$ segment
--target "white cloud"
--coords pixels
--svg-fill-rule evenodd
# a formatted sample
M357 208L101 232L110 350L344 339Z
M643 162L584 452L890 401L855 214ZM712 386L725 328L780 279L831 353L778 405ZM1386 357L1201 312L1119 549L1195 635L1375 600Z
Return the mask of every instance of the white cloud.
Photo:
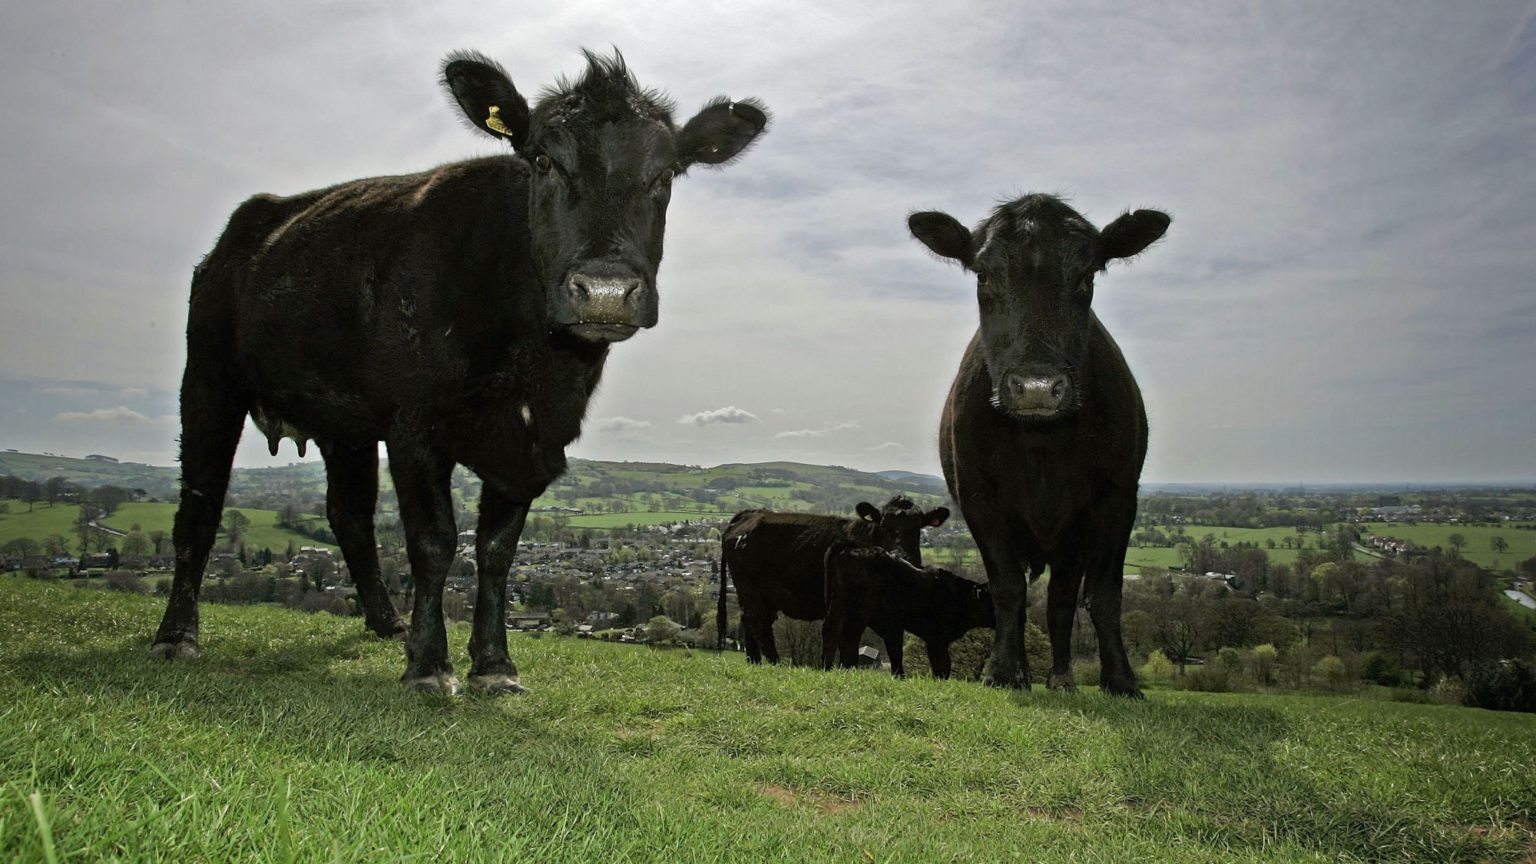
M622 416L600 418L592 421L593 428L600 433L606 433L615 437L630 440L642 437L641 432L654 428L654 424L648 421L634 419Z
M889 441L867 448L869 452L880 453L890 453L898 451L904 451L908 448L897 442Z
M818 429L805 429L788 431L777 433L772 437L779 439L790 439L821 438L839 432L854 430L861 428L857 422L841 422L839 423L829 423Z
M677 422L685 425L690 424L700 426L723 424L742 424L758 422L759 418L751 412L732 406L719 408L682 416Z
M101 408L86 412L62 412L55 415L54 421L69 423L90 423L144 425L172 425L179 419L174 415L164 415L157 417L150 417L123 405L111 408Z

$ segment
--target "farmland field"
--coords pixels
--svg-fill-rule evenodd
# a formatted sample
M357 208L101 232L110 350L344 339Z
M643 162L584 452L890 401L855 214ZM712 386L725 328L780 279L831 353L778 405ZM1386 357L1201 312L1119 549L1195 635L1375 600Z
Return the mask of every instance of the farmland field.
M629 861L1438 862L1522 862L1536 854L1536 716L1339 697L1196 694L1153 689L1144 703L1112 699L1096 693L1007 692L963 682L748 665L739 654L655 650L566 638L514 636L511 647L531 693L504 699L422 696L399 688L400 648L365 635L359 620L254 607L204 606L204 658L152 663L144 651L162 602L64 583L0 578L0 697L7 732L0 740L0 859L11 861ZM468 628L454 626L448 640L460 663Z

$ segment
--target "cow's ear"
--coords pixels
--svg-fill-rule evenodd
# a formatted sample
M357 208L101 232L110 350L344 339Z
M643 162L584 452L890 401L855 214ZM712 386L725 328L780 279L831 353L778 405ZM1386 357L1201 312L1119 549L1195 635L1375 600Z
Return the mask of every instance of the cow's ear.
M937 507L925 514L927 519L926 523L927 527L938 527L944 523L949 517L951 513L949 509L944 507Z
M695 164L718 166L726 164L744 153L764 132L770 119L766 106L754 99L735 101L720 97L709 103L697 114L685 124L678 135L677 144L680 165L684 167Z
M1164 235L1171 222L1171 217L1162 211L1142 209L1124 214L1105 227L1100 234L1103 261L1101 266L1112 260L1131 257L1139 253Z
M931 251L941 257L957 261L969 269L973 268L974 244L971 232L949 214L939 211L924 211L911 214L907 219L910 232Z
M445 59L443 82L470 121L478 128L490 135L510 142L514 148L520 150L526 142L529 128L529 108L525 99L516 89L507 73L496 63L476 52L455 51Z
M867 502L859 502L856 506L856 512L863 521L873 524L879 524L882 519L881 511L873 505Z

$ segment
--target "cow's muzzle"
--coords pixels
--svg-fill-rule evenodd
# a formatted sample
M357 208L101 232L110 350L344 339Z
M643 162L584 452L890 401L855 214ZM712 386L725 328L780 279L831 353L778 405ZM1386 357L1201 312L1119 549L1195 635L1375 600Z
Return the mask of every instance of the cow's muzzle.
M1044 372L1019 372L1007 374L995 395L998 406L1008 413L1017 417L1044 419L1058 416L1071 408L1075 401L1071 378L1065 374Z
M640 329L654 326L657 319L656 291L640 276L575 271L569 275L559 290L556 319L575 335L587 341L612 342L623 341Z

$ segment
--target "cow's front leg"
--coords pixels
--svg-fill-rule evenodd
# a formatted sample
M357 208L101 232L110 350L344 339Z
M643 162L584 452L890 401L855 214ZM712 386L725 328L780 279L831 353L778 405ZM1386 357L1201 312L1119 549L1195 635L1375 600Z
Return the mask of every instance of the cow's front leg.
M1005 541L1001 543L992 537L985 541L974 523L972 527L988 575L994 607L996 626L996 637L985 683L991 686L1031 689L1031 673L1024 647L1026 629L1028 570Z
M480 501L480 515L477 527L477 556L478 588L473 627L469 647L472 664L468 685L474 690L495 694L523 692L516 668L508 654L505 621L507 582L517 545L529 508L527 502L515 502L485 483Z
M450 490L452 462L436 456L424 443L388 441L390 471L395 483L415 591L410 631L406 639L406 669L401 682L409 689L454 694L459 690L448 655L442 597L447 575L455 550L457 536Z

